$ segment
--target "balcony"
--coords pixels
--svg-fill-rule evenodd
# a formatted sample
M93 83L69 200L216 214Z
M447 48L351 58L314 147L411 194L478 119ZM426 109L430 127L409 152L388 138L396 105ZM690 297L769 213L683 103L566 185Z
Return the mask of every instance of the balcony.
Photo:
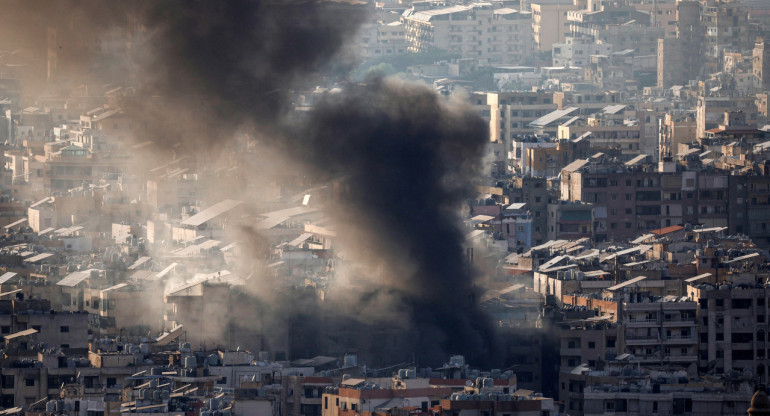
M663 320L663 327L689 327L698 325L696 321L691 319L672 319L668 320Z
M659 326L660 322L657 318L649 319L639 318L641 319L629 319L627 322L628 327L644 327Z
M688 344L697 342L695 336L687 336L671 335L673 336L668 336L664 338L664 343L669 344Z
M656 336L631 336L626 338L626 345L656 345L660 343L660 339Z
M692 363L697 362L697 355L693 354L691 355L670 355L665 357L664 360L665 362L678 363Z

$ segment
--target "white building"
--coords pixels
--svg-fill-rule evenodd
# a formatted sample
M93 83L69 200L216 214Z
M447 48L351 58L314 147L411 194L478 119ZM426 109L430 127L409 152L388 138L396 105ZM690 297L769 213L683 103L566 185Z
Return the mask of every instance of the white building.
M422 52L436 48L460 55L463 58L475 58L490 64L516 64L531 55L534 45L531 22L531 13L507 8L496 8L490 3L475 3L465 6L461 5L420 11L407 10L402 19L406 32L406 38L409 52Z
M585 37L567 37L565 43L559 43L553 44L552 50L553 62L553 66L573 66L582 67L590 63L590 57L593 55L602 55L609 56L612 52L612 45L605 43L597 43Z

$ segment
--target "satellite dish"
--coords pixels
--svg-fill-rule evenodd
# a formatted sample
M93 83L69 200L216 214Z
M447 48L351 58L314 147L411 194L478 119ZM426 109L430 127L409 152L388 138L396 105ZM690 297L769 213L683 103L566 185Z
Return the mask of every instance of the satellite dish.
M465 384L468 387L472 387L473 384L471 380L467 380Z

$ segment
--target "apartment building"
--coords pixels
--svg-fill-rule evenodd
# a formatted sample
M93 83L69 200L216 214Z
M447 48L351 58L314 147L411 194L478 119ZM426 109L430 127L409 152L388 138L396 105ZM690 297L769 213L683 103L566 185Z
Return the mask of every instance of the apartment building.
M487 94L486 104L489 108L490 116L490 140L495 141L500 141L505 144L505 152L513 150L512 143L515 139L534 134L534 128L530 126L531 122L555 110L557 106L554 102L554 92L507 92L503 93L491 92ZM519 154L518 158L523 157Z
M705 137L707 130L718 128L725 120L725 113L736 112L743 112L745 119L745 123L751 125L756 125L758 118L758 111L756 106L755 97L750 96L744 97L709 97L701 96L697 98L696 111L696 138Z
M615 388L605 385L593 385L586 388L583 393L582 412L575 415L594 416L610 414L619 415L652 414L683 415L726 415L743 416L749 407L750 398L745 391L751 388L751 383L744 380L735 383L721 382L711 382L703 380L690 380L683 371L668 370L666 371L632 374L628 377L613 377L614 380L622 379L625 387ZM642 385L644 381L653 382L653 388L645 389Z
M698 369L704 373L713 370L720 373L736 370L740 372L751 371L758 379L767 377L769 363L767 337L768 302L770 291L765 285L756 285L750 282L743 283L692 284L687 287L688 295L698 303L697 315L698 321L698 335L700 342L698 353Z
M532 13L532 26L535 45L536 49L540 51L550 51L555 43L564 43L569 33L569 22L567 16L569 11L577 10L580 8L571 0L533 0L530 6Z
M465 58L474 58L489 64L517 64L530 55L533 48L530 13L506 8L498 8L490 3L471 3L471 4L423 10L408 10L404 15L402 20L409 52L422 52L435 48L442 49Z
M754 88L762 91L766 91L770 90L770 47L765 48L765 43L764 41L756 43L752 52L752 72L754 84Z
M659 130L658 145L661 159L664 157L677 157L680 144L693 142L696 138L696 118L694 113L689 112L683 113L666 113L660 123Z
M531 241L532 245L539 245L547 241L546 237L547 221L546 214L548 203L548 188L546 179L544 177L522 176L516 176L511 179L510 187L506 192L509 198L512 203L524 203L531 216Z
M637 10L637 3L626 1L614 1L612 2L592 2L591 6L598 10L586 9L569 11L567 16L570 29L570 36L587 38L594 42L613 46L612 51L633 50L640 55L655 55L658 39L664 37L665 32L663 28L651 25L652 14L648 12Z
M754 44L749 41L748 9L743 2L735 1L720 1L705 5L702 10L701 19L705 35L704 49L706 58L705 67L708 73L718 72L725 52L747 50Z
M666 36L658 40L657 53L657 86L663 88L667 88L673 85L685 85L689 79L693 79L701 73L701 64L702 58L701 53L703 42L703 29L700 16L701 4L697 1L684 0L676 2L676 37Z
M584 238L593 238L594 226L594 210L592 204L575 201L568 201L554 200L548 204L548 228L547 239L550 241L559 239L566 240L578 240Z
M561 139L555 142L555 146L549 147L527 147L523 149L524 155L521 161L522 172L525 175L536 177L550 178L557 177L562 168L574 160L587 158L596 152L592 152L590 144L588 140L575 140Z
M664 38L676 37L677 32L676 28L677 22L677 1L642 0L641 2L634 2L634 6L637 11L646 12L650 14L650 26L664 29Z
M429 379L418 379L414 378L404 380L403 387L395 387L395 381L391 385L379 386L360 378L351 378L343 381L341 386L323 393L322 416L344 416L348 410L357 412L373 411L387 402L391 406L404 406L413 405L426 408L430 406L438 405L443 398L449 396L453 391L448 387L432 387L429 383Z
M686 368L692 365L693 370L698 357L697 318L696 320L697 302L672 295L653 300L642 293L631 293L626 294L628 301L622 303L622 318L624 325L623 335L625 348L625 353L633 354L637 362L643 365L651 365L672 364Z
M397 21L391 22L375 21L365 23L361 26L356 45L359 55L364 58L372 58L407 53L406 33L403 22Z
M552 58L554 66L571 66L584 67L590 63L590 59L592 55L610 55L613 49L612 44L606 43L599 43L586 36L584 37L579 37L567 36L564 43L555 43L552 47Z
M598 364L612 359L617 355L618 341L623 338L620 335L620 324L589 318L561 324L560 332L560 346L559 391L558 396L560 400L564 402L570 414L577 414L582 408L583 393L586 386L585 378L581 373L573 374L573 370L582 365L596 369Z
M657 172L643 166L593 164L587 160L577 160L563 169L561 175L561 199L572 201L581 201L593 203L597 209L606 209L607 220L596 219L594 232L597 238L622 240L631 238L638 233L679 224L702 224L707 227L728 227L729 186L732 176L720 171Z
M770 195L770 176L765 172L750 172L745 175L739 175L731 178L730 209L729 229L731 233L748 235L751 239L759 244L770 243Z
M580 109L580 114L592 114L597 112L608 106L621 103L622 99L622 93L618 91L557 91L552 94L554 102L560 110L572 107L576 107Z
M635 118L626 116L623 105L607 106L600 112L588 117L575 117L558 126L558 138L565 140L574 140L582 136L589 142L592 150L598 152L614 153L621 157L624 161L628 161L639 155L644 145L645 127L645 119L641 117Z

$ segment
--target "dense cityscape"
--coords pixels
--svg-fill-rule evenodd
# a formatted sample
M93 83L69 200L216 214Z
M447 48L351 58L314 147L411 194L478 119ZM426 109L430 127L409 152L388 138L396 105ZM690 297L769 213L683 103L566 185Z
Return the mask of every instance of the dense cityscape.
M414 0L46 1L4 0L0 20L0 415L53 416L165 415L172 416L456 416L769 415L770 331L770 42L770 0Z

